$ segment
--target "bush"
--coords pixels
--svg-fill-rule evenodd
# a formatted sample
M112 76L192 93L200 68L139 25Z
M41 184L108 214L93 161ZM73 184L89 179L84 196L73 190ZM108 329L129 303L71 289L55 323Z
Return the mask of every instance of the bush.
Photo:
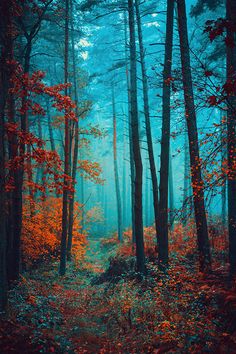
M106 271L99 276L95 281L95 284L100 284L104 282L111 282L115 283L117 282L125 276L126 277L133 279L136 277L135 271L135 267L136 263L135 257L131 256L127 257L128 256L124 256L116 255L115 257L111 257L109 260L109 265Z
M62 210L61 199L52 197L46 200L38 202L35 206L35 211L34 215L30 215L29 208L25 207L23 213L22 240L22 247L23 263L25 267L31 267L39 262L48 258L52 259L57 257L60 246ZM80 232L81 227L80 222L80 211L79 204L75 203L74 213L78 216L74 219L73 232L73 239L72 252L76 261L80 261L85 255L87 241L85 235Z

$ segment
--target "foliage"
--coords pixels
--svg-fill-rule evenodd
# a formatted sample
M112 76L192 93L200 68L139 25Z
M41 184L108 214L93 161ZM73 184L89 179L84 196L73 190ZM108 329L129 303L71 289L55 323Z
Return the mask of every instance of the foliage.
M61 199L51 197L37 203L35 209L35 213L32 217L30 213L29 203L25 205L23 215L22 245L23 261L26 266L31 266L43 260L57 258L59 250L61 233L62 205ZM87 242L84 234L80 232L81 228L80 222L81 210L80 206L76 201L75 206L75 217L73 227L73 238L72 253L77 263L83 259L85 254Z
M98 184L104 184L104 180L100 178L100 173L101 175L102 170L100 166L97 162L92 162L88 160L79 160L78 163L78 169L81 176L88 180L90 180Z
M6 340L2 342L3 349L14 350L19 343L33 353L39 350L43 353L49 352L94 353L162 353L166 352L177 353L234 352L236 347L235 340L236 299L235 294L235 282L229 290L227 283L227 268L223 267L216 269L208 276L197 271L197 261L184 256L188 252L193 253L191 242L186 242L185 237L186 230L178 226L175 231L172 249L172 264L166 272L160 271L154 261L148 263L148 276L139 281L135 277L130 280L129 273L123 273L115 283L111 279L99 284L93 281L96 274L89 273L85 270L75 271L73 265L69 268L67 277L61 279L57 274L57 263L52 263L49 267L22 278L20 284L11 292L11 320L1 327L1 333L5 334L8 330L8 338L14 336L11 342ZM21 333L30 333L24 343L20 342ZM185 250L181 249L182 241L188 244ZM129 256L123 256L122 262L129 262ZM118 255L115 262L122 258ZM114 257L109 268L114 264ZM193 229L187 237L191 237Z

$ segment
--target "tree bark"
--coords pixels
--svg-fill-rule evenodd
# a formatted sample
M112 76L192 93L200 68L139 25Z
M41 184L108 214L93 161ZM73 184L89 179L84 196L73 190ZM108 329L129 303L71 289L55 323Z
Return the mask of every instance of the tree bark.
M126 126L125 115L124 118L124 125L123 130L124 128L123 135L123 157L122 176L122 212L123 226L125 229L127 222L127 201L128 203L127 197L126 178Z
M134 195L135 185L134 186L135 180L135 170L134 166L133 147L132 137L131 122L131 113L130 106L131 102L130 91L130 83L129 62L127 50L127 29L128 25L127 22L126 13L124 13L125 27L124 29L125 33L125 49L126 77L127 87L128 109L128 122L129 130L128 128L129 140L129 146L130 168L130 172L131 194L131 213L132 235L132 242L135 243L135 229L134 212L135 214L134 207L134 199L135 199Z
M21 268L21 240L22 224L23 202L23 189L25 166L25 161L24 157L26 150L26 146L23 140L19 147L19 155L23 158L21 164L15 174L15 182L14 180L15 187L13 195L12 206L12 213L11 217L14 222L14 231L13 238L10 243L8 249L8 277L9 281L15 281L19 279L20 272ZM28 36L25 50L24 61L23 66L25 74L29 74L30 68L30 56L32 48L32 38ZM21 115L20 119L21 125L21 130L26 133L29 131L28 122L28 113L26 107L25 111ZM32 171L30 158L27 163L27 167L28 181L31 182L32 180ZM33 204L32 202L34 198L33 192L31 187L29 187L29 193L31 197L30 204L31 216L34 212ZM21 104L23 108L26 106L28 93L27 92L27 88L24 88L25 94L22 99L22 103ZM27 152L30 153L30 147L28 144L27 148Z
M0 10L2 17L2 24L1 22L2 30L1 40L0 75L0 312L5 312L7 308L8 298L7 289L8 291L7 280L7 233L6 224L7 220L6 209L6 172L5 168L6 160L5 133L5 124L6 122L5 111L8 98L8 91L10 86L11 70L11 66L9 62L12 58L13 51L12 40L11 14L12 8L11 1L2 0L0 4Z
M174 0L168 0L167 3L166 35L165 48L165 53L163 77L162 111L162 130L161 145L160 168L160 190L159 211L158 234L158 243L159 263L164 265L168 263L169 254L168 245L168 189L169 171L170 139L170 114L171 116L170 107L171 84L170 77L171 79L172 56L173 34L174 8Z
M76 106L75 112L77 119L73 126L74 130L74 147L73 151L72 174L72 181L73 185L71 186L75 189L71 193L69 201L69 212L68 231L67 254L67 260L71 262L71 254L73 238L74 211L75 191L76 181L77 163L78 159L79 141L79 124L78 99L76 73L75 47L74 37L74 33L73 10L73 3L72 0L70 4L71 8L71 28L72 50L73 72L74 83L73 81L74 89L74 99Z
M184 177L183 196L183 206L182 204L183 212L183 226L186 226L187 224L190 208L191 207L187 204L191 202L188 200L189 194L189 180L190 176L189 165L189 159L188 142L188 138L187 133L188 132L184 131ZM187 129L186 125L185 126Z
M188 38L186 10L185 0L177 0L178 22L178 27L180 42L181 59L185 106L185 113L187 124L189 145L191 172L191 180L193 192L193 197L195 217L198 244L200 271L208 272L211 268L211 261L210 248L208 234L207 221L205 209L204 194L204 186L201 174L201 163L199 153L198 135L193 91L190 58Z
M115 186L116 192L117 212L117 217L118 235L118 239L121 243L123 240L123 231L122 218L121 197L120 191L119 176L118 172L117 153L117 129L116 110L115 103L114 88L112 88L112 103L113 123L113 152L114 170Z
M158 185L156 169L155 162L153 147L152 134L151 129L149 109L148 84L146 69L145 56L145 51L143 43L142 26L139 7L140 0L135 0L136 15L137 23L138 34L140 54L140 59L142 75L143 94L144 108L145 124L147 141L148 155L149 162L152 182L153 198L153 203L155 219L156 234L158 234Z
M227 121L227 135L228 167L228 221L229 243L229 251L230 273L232 277L236 275L236 96L233 92L228 98ZM227 81L231 82L235 82L236 76L236 41L234 29L236 24L236 2L233 0L226 0L226 15L228 22L227 33L227 37L234 45L228 45L226 51L227 57L226 61L227 69Z
M66 272L66 263L67 243L68 221L68 182L67 177L70 171L69 164L69 138L70 134L69 129L69 120L65 111L65 135L64 140L65 138L64 153L64 183L62 207L62 232L61 239L60 260L60 264L59 273L62 277ZM65 83L68 83L68 64L69 42L69 0L65 0L65 46L64 63L64 67ZM68 90L66 87L65 92L65 96L69 95L68 94Z
M169 168L169 179L168 184L169 182L169 220L170 230L173 230L174 228L175 214L174 192L173 174L172 161L171 151L170 150Z
M138 113L137 90L137 82L136 51L135 34L135 30L134 7L133 0L128 0L129 20L130 46L130 114L131 120L132 142L133 154L135 170L135 181L134 216L135 235L136 249L137 267L137 271L141 273L145 273L145 256L144 251L143 228L142 201L142 178L143 170L139 138L139 126Z
M53 133L51 117L49 104L49 100L47 98L46 106L47 104L47 118L48 130L50 143L51 149L52 151L56 151L55 144L54 136Z
M1 67L1 80L0 109L0 169L0 196L1 194L0 203L0 264L0 312L4 312L6 310L7 302L7 272L6 253L7 249L6 230L6 201L5 182L6 178L5 173L6 153L5 152L5 128L4 130L5 122L5 115L4 113L6 101L6 95L7 85L4 89L5 81L3 70L6 69L6 63L3 63L4 57L2 54Z
M227 223L226 222L226 206L227 186L227 181L226 174L224 174L222 183L221 192L221 209L222 223L223 227L226 227ZM225 131L226 125L222 123L223 117L222 113L221 116L220 124L222 124L221 129L221 144L222 148L221 155L221 166L222 172L224 169L224 162L226 158L227 154L227 151L225 137Z

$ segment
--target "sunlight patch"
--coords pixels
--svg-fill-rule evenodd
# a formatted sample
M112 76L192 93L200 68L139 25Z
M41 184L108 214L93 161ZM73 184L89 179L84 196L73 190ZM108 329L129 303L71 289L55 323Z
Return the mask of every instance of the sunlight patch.
M80 54L83 59L86 60L88 59L88 51L82 51L84 52L80 52L82 53Z
M160 24L156 21L152 22L150 22L144 25L146 27L160 27Z
M84 38L81 38L79 42L79 45L83 47L90 47L92 45L89 41Z

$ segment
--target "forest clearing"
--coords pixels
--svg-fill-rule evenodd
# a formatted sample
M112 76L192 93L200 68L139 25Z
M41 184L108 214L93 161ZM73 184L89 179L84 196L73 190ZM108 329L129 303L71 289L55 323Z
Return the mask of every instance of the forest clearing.
M236 354L236 0L0 0L0 305L0 353L123 354L201 353Z

